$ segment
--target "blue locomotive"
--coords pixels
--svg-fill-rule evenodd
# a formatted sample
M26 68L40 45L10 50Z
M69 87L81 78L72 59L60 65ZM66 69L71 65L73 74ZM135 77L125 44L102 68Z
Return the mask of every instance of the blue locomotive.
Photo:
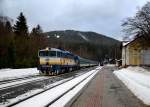
M79 69L82 67L86 67L98 65L99 64L95 61L93 61L86 59L80 57L71 53L71 52L60 49L54 48L48 48L40 50L38 54L39 60L38 70L39 70L41 74L49 75L58 74L66 72L68 72Z

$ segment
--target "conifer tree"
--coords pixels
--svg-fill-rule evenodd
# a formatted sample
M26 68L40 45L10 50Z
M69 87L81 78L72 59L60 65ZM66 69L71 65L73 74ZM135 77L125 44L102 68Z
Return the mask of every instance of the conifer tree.
M9 21L7 21L6 23L6 27L5 25L7 32L8 30L8 33L12 32L12 27Z
M34 28L32 29L31 34L33 36L41 36L43 32L43 31L40 25L39 24Z
M16 22L15 26L14 24L14 31L16 35L21 36L27 36L28 34L28 28L27 24L26 19L22 12L21 12L17 19L18 19Z

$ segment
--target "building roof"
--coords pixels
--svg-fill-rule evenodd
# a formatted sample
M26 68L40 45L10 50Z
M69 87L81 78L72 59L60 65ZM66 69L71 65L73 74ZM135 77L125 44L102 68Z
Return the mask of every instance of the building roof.
M134 39L130 41L125 42L123 43L123 47L125 47L129 45L142 38L143 38L143 36L139 36Z

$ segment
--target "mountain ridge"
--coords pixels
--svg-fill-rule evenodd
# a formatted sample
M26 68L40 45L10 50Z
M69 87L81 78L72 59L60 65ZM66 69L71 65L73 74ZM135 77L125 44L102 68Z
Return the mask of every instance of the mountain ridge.
M83 31L71 30L55 30L57 31L53 31L45 32L45 33L50 36L55 35L55 34L61 36L61 35L65 36L63 35L68 36L70 34L71 34L70 37L73 33L74 34L78 35L81 34L85 36L96 36L94 35L101 36L98 38L105 38L112 39L112 40L120 42L120 41L111 37L101 34L97 33L98 32L89 31L85 32L87 31ZM92 34L93 35L88 35L88 34Z
M87 31L83 31L67 30L57 30L59 31L55 31L45 32L45 33L49 39L50 43L51 43L51 47L61 47L68 50L72 51L74 53L78 54L80 56L88 58L93 59L103 60L107 58L115 59L115 58L119 59L121 51L120 49L121 43L121 42L115 39L98 33L90 31L86 32ZM117 49L117 53L116 51Z

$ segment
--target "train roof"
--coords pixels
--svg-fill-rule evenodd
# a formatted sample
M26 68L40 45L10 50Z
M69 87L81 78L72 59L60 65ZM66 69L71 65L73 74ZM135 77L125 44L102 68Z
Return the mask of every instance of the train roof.
M39 51L49 51L47 50L51 51L55 51L64 52L62 53L72 55L74 54L68 51L66 51L62 49L54 48L50 48L48 47Z
M93 62L99 62L97 61L85 58L83 58L79 56L78 56L81 61L86 61L90 62L88 61Z
M44 49L39 50L42 51L49 51L47 50L52 51L65 51L60 49L54 48L50 48L48 47Z

